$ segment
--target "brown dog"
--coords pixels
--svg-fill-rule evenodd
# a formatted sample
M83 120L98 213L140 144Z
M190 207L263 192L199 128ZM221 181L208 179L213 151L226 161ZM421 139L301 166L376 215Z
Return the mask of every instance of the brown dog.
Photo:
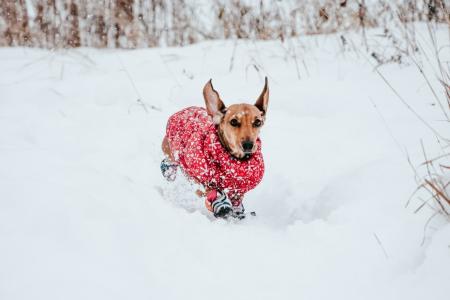
M261 143L259 137L260 130L265 121L269 98L268 82L266 77L264 89L254 105L246 104L236 104L226 107L219 95L212 85L211 80L204 86L203 93L206 109L195 107L186 108L170 117L168 123L165 137L162 144L162 149L167 158L163 162L161 168L165 177L170 180L176 173L177 166L181 166L186 176L205 186L208 207L217 217L239 210L243 211L242 200L244 193L253 188L261 181L264 170L264 165L261 152Z

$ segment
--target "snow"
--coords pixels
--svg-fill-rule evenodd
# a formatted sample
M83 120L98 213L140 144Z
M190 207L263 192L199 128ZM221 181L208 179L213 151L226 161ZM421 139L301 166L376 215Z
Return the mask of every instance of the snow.
M206 42L183 48L160 48L130 51L81 49L50 52L36 49L0 48L0 299L393 299L448 299L450 267L450 226L447 221L426 207L415 213L420 203L415 197L406 205L417 186L408 158L417 166L423 161L421 139L431 153L440 151L430 130L405 107L375 71L370 55L353 50L341 51L339 35L305 37L293 42L297 50L298 76L296 63L280 42L238 42L231 72L230 67L235 42L229 41ZM201 89L210 77L226 104L255 101L261 91L265 74L269 76L270 98L267 120L262 131L263 152L266 165L266 174L261 184L243 200L247 210L258 214L241 222L229 222L212 218L183 177L172 184L164 182L159 169L162 154L160 147L168 116L185 107L203 104ZM445 123L432 95L413 63L401 65L389 64L378 68L402 97L434 127L445 134ZM373 40L380 30L368 32ZM446 33L443 29L438 35L445 41ZM347 38L359 43L356 37L348 34ZM427 30L419 25L424 37Z

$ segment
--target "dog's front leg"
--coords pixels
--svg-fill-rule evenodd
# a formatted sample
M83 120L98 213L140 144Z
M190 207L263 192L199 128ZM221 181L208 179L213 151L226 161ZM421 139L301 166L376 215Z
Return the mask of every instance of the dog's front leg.
M162 148L163 153L173 162L175 162L175 160L172 153L169 142L166 136L165 136L162 142L161 148Z

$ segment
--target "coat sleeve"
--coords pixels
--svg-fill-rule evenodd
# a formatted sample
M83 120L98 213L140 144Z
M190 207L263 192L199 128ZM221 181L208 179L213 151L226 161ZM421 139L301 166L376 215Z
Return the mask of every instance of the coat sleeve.
M204 135L197 132L192 134L189 140L190 141L186 141L186 145L184 149L184 167L186 172L197 182L207 186L213 181L214 175L214 170L211 170L209 166L208 151L204 148L205 139Z

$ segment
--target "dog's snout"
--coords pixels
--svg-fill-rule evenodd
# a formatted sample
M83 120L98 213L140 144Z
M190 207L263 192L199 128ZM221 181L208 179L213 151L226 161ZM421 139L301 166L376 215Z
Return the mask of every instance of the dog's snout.
M242 146L243 150L247 152L247 151L249 152L253 149L254 143L251 141L244 141L242 144Z

